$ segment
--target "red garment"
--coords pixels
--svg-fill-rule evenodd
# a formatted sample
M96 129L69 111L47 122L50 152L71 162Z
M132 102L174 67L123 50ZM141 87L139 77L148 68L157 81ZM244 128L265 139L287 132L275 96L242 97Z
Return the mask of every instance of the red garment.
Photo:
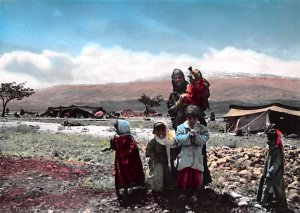
M277 139L275 143L276 147L277 145L282 151L283 149L282 136L283 136L281 131L279 130L275 130L277 134Z
M205 98L207 97L206 90L205 80L202 78L192 83L188 84L186 92L186 95L183 101L183 103L187 104L188 105L195 105L201 108L205 107L204 106Z
M202 172L198 170L191 168L185 168L185 169L178 171L178 173L176 185L177 188L190 189L201 189L202 187L203 182L202 177Z
M134 138L130 135L123 135L119 136L114 136L113 140L116 152L115 157L115 184L118 188L138 186L143 185L145 180L144 175L142 163L139 155L139 151Z

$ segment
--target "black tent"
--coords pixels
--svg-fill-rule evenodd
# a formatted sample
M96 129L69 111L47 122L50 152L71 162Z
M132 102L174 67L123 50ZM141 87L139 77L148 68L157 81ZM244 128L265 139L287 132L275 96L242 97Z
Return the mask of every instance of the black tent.
M65 117L65 116L67 113L69 117L78 118L86 118L93 117L96 112L101 111L102 111L105 115L106 111L103 107L81 106L71 105L72 106L65 107L61 106L57 107L48 107L48 108L45 112L41 114L42 117L46 116L47 117Z

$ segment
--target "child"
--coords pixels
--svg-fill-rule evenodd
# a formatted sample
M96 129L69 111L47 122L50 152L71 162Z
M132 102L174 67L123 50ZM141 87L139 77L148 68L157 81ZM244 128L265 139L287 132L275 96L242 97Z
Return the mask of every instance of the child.
M146 151L146 157L150 157L149 162L150 172L152 176L151 182L150 184L153 191L160 192L170 189L175 185L175 174L172 175L172 168L175 173L173 163L176 158L178 154L177 149L176 150L177 144L174 140L174 132L169 131L169 128L166 122L155 122L153 130L154 138L147 144Z
M202 148L204 144L208 141L209 137L208 129L202 124L197 120L201 115L198 107L193 105L189 105L187 109L187 121L177 127L176 135L175 139L181 146L180 159L178 167L178 175L176 185L178 188L185 189L203 189L203 176L202 174L204 170L203 161Z
M116 151L115 158L115 183L116 193L119 198L120 196L120 189L123 188L126 195L127 189L131 187L140 186L144 186L144 174L141 160L139 155L139 151L136 143L133 137L130 132L130 127L128 122L124 120L117 120L116 125L115 123L116 134L111 141L111 148Z
M258 193L257 200L265 207L272 203L273 192L275 196L275 201L277 202L278 206L281 210L287 209L287 203L283 176L284 172L284 157L282 139L282 134L280 131L273 128L267 132L268 142L269 149L267 159L265 165L263 174L261 178Z
M210 83L204 78L203 78L201 73L198 69L194 69L194 71L191 66L189 69L190 71L189 79L190 77L190 82L187 87L186 93L181 95L180 99L178 100L176 104L180 106L180 105L184 104L189 105L194 105L198 106L200 110L204 111L209 108L209 104L208 99L210 95L209 89Z
M207 126L206 120L204 119L204 115L205 117L204 111L209 108L209 103L208 99L210 96L210 92L209 90L210 84L206 79L202 77L202 73L197 69L192 69L192 67L189 67L190 75L188 76L190 80L190 84L188 84L186 92L186 94L184 94L180 97L179 104L188 105L194 105L198 107L202 115L198 117L198 121L205 126ZM207 164L207 159L206 144L204 144L202 149L203 161L204 168L203 179L203 185L207 185L212 182L212 178Z

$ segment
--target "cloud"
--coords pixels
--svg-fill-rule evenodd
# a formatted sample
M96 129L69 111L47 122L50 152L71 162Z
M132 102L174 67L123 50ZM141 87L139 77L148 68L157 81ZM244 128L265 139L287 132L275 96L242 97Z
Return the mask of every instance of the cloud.
M88 45L82 49L78 56L72 56L62 53L46 50L41 53L34 53L26 51L16 51L3 54L0 58L0 71L1 77L0 82L21 81L26 81L29 86L36 88L50 86L60 84L98 84L116 82L124 82L133 81L139 79L152 78L171 73L174 68L179 68L186 70L190 65L201 68L205 75L213 76L216 71L220 71L236 73L269 74L290 77L300 77L300 61L285 61L263 54L250 50L243 50L232 47L228 47L221 50L212 49L201 57L198 58L187 55L174 55L166 53L154 54L146 52L137 52L119 47L104 48L96 45Z
M291 60L287 61L275 58L265 54L260 53L250 50L244 50L238 49L234 47L227 47L219 51L212 48L209 53L204 54L201 60L201 67L208 71L224 71L232 73L239 73L262 74L267 74L286 77L293 77L300 78L300 60Z

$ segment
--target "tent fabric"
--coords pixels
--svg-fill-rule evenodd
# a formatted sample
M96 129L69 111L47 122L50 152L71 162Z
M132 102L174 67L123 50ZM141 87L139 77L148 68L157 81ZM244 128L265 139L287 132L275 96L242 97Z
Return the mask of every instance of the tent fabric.
M298 116L300 116L300 111L293 110L284 108L277 106L269 106L271 107L267 107L259 109L252 109L246 110L248 109L237 109L231 108L229 112L225 115L222 117L229 117L240 116L252 114L263 112L265 112L269 110L279 112L293 115Z
M265 129L269 122L268 114L267 112L263 112L261 113L257 113L249 115L247 115L239 117L232 117L231 119L227 119L227 125L228 123L227 129L226 127L227 132L236 132L240 130L241 130L244 132L253 132L263 130Z
M67 113L71 116L69 117L75 117L82 116L86 118L88 117L92 117L96 111L102 111L105 115L106 111L102 108L104 107L81 106L71 105L72 106L63 107L65 106L53 107L48 107L48 108L45 112L41 114L42 118L43 116L58 117L64 117L64 114Z
M272 104L274 105L254 106L241 106L231 105L228 113L223 116L226 122L226 132L236 132L240 131L245 132L255 132L264 131L272 123L276 124L276 127L284 133L287 134L295 134L300 135L300 108L288 106L280 104Z

